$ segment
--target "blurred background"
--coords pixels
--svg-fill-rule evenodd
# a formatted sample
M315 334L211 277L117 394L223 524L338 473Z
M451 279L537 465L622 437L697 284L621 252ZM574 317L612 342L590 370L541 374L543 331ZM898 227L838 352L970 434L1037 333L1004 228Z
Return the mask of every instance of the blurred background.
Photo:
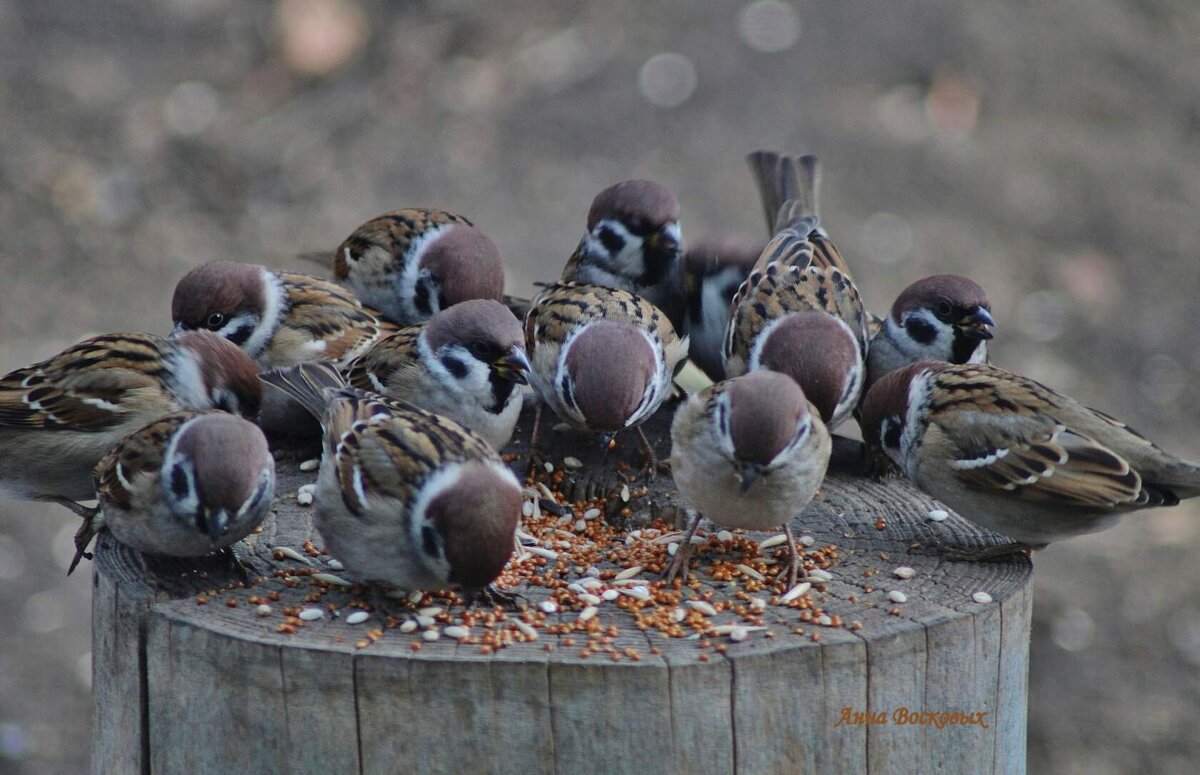
M401 206L430 205L463 212L497 241L508 263L510 292L527 295L534 279L553 278L580 237L591 196L621 178L650 177L672 186L682 202L684 237L765 230L743 155L759 147L819 153L823 163L822 216L874 310L883 313L902 286L934 271L969 274L987 288L999 326L993 359L1120 416L1174 452L1200 459L1200 348L1194 338L1200 269L1200 7L1192 0L789 2L384 2L380 0L159 0L0 0L0 374L28 364L95 333L126 330L168 331L170 289L187 268L230 258L318 273L296 254L332 248L364 219ZM1030 689L1029 764L1034 773L1194 772L1200 757L1200 562L1200 509L1189 506L1128 518L1118 528L1038 554ZM0 502L0 772L71 772L86 768L90 717L90 571L64 576L77 519L58 507Z

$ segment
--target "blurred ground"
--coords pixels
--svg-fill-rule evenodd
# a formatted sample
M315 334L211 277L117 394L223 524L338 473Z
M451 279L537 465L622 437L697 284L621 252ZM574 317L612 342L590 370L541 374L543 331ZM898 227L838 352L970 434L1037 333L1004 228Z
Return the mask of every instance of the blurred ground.
M553 276L578 239L592 194L620 178L650 176L671 185L683 201L685 238L731 230L759 233L763 226L742 156L756 146L818 152L824 162L823 216L875 310L882 311L904 284L936 270L969 273L989 290L1000 329L994 359L1121 416L1172 450L1200 458L1200 350L1192 336L1200 271L1200 7L1190 0L826 3L510 2L481 11L465 2L163 0L0 0L0 373L28 364L93 333L121 330L167 331L170 288L189 267L222 257L311 270L292 256L336 244L365 218L403 205L439 205L468 214L498 242L509 263L511 291L525 293L533 279ZM1028 757L1033 772L1193 772L1200 755L1200 605L1193 591L1200 585L1200 512L1193 506L1129 519L1118 528L1038 555ZM0 507L0 706L0 772L69 772L86 768L89 718L89 574L63 575L75 518L51 507L3 502Z

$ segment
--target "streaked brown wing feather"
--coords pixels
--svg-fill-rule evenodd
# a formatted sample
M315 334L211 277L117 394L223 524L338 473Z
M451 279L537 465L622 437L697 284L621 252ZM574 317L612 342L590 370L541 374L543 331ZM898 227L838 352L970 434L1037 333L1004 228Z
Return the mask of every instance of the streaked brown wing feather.
M415 238L436 227L448 224L472 225L471 221L460 215L439 210L416 208L407 208L386 213L363 223L335 250L333 262L334 276L340 280L345 280L350 273L346 253L356 260L360 260L373 247L382 248L393 267L396 259L404 256ZM385 271L385 267L376 267L381 275Z
M137 487L140 477L157 475L162 467L163 455L171 437L184 423L206 412L176 412L162 417L123 439L99 461L93 472L97 493L102 500L127 510L131 508L133 495L129 488Z
M298 273L278 273L286 288L291 309L287 324L312 340L325 342L325 355L329 361L339 362L360 352L390 330L396 330L395 325L383 323L381 314L364 307L350 291L334 283Z
M418 339L423 326L411 326L399 330L380 339L365 353L351 362L343 371L349 385L362 390L381 392L380 384L386 386L391 374L416 362L418 358Z

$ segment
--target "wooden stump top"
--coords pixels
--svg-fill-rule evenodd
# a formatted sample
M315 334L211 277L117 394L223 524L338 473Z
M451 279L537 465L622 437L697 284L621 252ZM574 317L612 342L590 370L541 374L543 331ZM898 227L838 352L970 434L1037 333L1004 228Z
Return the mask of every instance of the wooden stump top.
M144 557L102 534L96 547L96 640L96 687L98 707L107 691L129 695L128 674L139 669L143 735L134 744L97 724L98 759L176 764L228 743L200 724L176 734L154 719L182 719L204 705L259 730L271 718L288 734L240 740L232 761L253 767L270 760L317 763L332 771L354 771L402 755L405 760L469 761L470 744L455 754L464 737L506 730L526 741L517 753L506 745L504 771L541 772L614 754L604 739L625 734L671 742L661 762L666 769L767 771L783 763L836 770L855 763L925 766L927 754L987 772L1023 755L1031 564L1026 557L983 563L946 561L943 546L979 549L1001 540L955 515L935 522L928 515L940 505L902 480L875 481L860 474L860 443L835 437L834 456L819 495L791 524L797 536L811 536L810 559L837 549L828 580L814 584L801 608L774 604L784 587L761 590L737 564L773 571L751 556L698 544L693 560L692 585L679 594L723 609L713 616L685 604L684 638L637 626L630 595L599 603L592 622L582 623L577 591L528 586L511 589L527 601L538 637L529 640L510 609L493 627L509 641L503 649L445 636L428 641L417 608L439 606L435 629L462 622L463 607L427 595L419 604L392 598L360 624L347 624L349 613L382 603L378 591L330 584L306 574L327 573L353 581L353 569L341 569L311 548L323 543L313 527L311 507L297 506L297 489L317 477L299 470L298 456L280 456L276 507L260 531L235 547L244 572L226 557L180 560ZM558 488L572 500L607 500L606 520L654 539L652 519L682 524L681 508L669 475L662 475L638 498L643 480L629 481L642 465L636 434L623 434L607 455L587 436L553 429L543 422L541 458L565 474ZM846 709L890 713L901 707L932 711L987 711L992 732L838 722ZM561 554L558 561L532 555L522 562L555 568L562 587L590 577ZM528 411L519 424L511 463L522 479L530 469ZM644 426L662 459L669 453L669 409ZM144 643L144 664L105 668L100 661L129 651ZM627 763L654 772L657 756L630 744ZM404 739L403 729L422 729L432 718L461 728ZM915 730L924 742L890 750L882 741ZM613 589L618 566L600 563L601 591ZM714 626L758 624L739 642ZM123 633L118 619L145 610L137 633ZM706 708L712 722L681 723L688 708ZM716 580L708 573L718 561L735 570L730 580ZM659 578L649 567L637 576L652 593ZM554 593L560 609L547 615L540 607ZM295 618L305 608L324 611L316 621ZM575 457L582 466L566 473L563 457ZM759 543L774 533L737 533ZM578 510L558 529L572 533ZM903 565L915 572L905 580L894 572ZM604 634L590 648L588 630ZM720 529L703 522L701 535Z

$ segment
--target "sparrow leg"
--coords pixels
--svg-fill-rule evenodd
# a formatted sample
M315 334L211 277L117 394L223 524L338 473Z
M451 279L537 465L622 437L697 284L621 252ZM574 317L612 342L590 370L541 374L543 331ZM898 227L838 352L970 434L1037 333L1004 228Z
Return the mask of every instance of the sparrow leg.
M980 562L1001 559L1006 559L1021 554L1030 554L1035 547L1019 542L1011 542L990 546L979 550L948 549L944 555L945 559L952 561L959 561Z
M787 590L793 589L797 582L797 578L799 574L803 575L804 580L808 580L808 573L803 567L800 553L797 550L797 544L789 523L785 523L783 528L787 539L789 550L789 573Z
M646 463L647 479L652 482L656 477L659 462L652 446L646 436L640 425L636 429L643 446L643 452L646 458Z
M82 518L83 522L77 531L74 540L76 552L68 568L68 575L72 574L81 560L85 558L89 560L93 559L93 554L85 550L99 531L103 526L103 519L100 507L86 507L70 499L58 497L52 497L47 500L63 506Z
M472 593L465 595L467 606L481 603L508 609L516 611L528 606L528 600L523 595L498 588L495 584L489 584Z
M687 575L687 567L690 557L692 544L691 540L695 533L701 520L701 514L688 510L691 515L690 523L683 540L670 565L665 576L666 583L670 584L682 570L683 574L682 580L686 583Z
M539 400L535 407L535 416L529 443L531 454L535 453L538 448L538 440L539 440L543 406L542 402Z

